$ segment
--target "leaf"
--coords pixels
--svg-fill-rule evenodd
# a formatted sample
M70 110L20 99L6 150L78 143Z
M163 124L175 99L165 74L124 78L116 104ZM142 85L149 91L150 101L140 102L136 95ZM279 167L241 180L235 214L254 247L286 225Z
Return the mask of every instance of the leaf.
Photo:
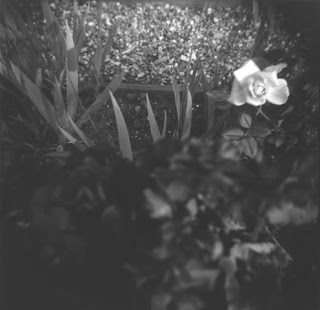
M43 79L42 74L42 70L43 69L39 68L37 70L35 83L37 87L39 87L40 88L42 84Z
M267 213L267 217L270 223L274 225L285 224L289 224L300 225L309 224L316 221L318 217L319 210L317 205L308 205L303 207L297 206L292 202L283 202L279 208L274 208L270 209Z
M41 90L17 67L11 62L11 66L16 75L17 74L18 74L22 77L27 95L41 114L49 124L54 126L53 123L56 119L56 114L51 104L47 98L43 96Z
M85 143L87 147L91 147L95 145L94 144L84 133L73 121L69 114L68 113L68 118L72 126L75 131L79 136L84 143Z
M163 139L164 138L166 137L167 127L167 112L168 111L164 110L164 121L162 133L161 135Z
M77 125L80 129L84 123L89 120L89 118L90 114L99 110L102 106L104 104L109 100L110 96L110 92L115 92L116 90L120 85L125 74L124 70L112 80L104 90L103 92L99 94L97 98L89 108L82 114L80 118L77 122Z
M151 219L158 219L171 218L173 215L172 208L168 202L159 194L150 189L145 189L143 193L144 194L145 202L145 207Z
M239 141L238 147L243 153L251 158L253 158L256 156L258 149L258 145L257 140L251 137L247 137Z
M45 17L46 23L51 40L53 51L55 58L55 64L57 72L56 73L58 77L65 67L66 51L65 39L64 38L60 27L59 24L52 13L52 12L48 3L47 0L41 0L42 9Z
M59 121L63 128L67 128L68 124L67 115L65 105L62 94L61 89L61 85L55 77L55 83L53 89L53 98L55 106L57 110L57 117L59 120Z
M149 310L164 310L168 309L168 306L172 300L172 296L169 293L165 292L158 292L154 294L153 294L151 298L151 309Z
M237 128L233 128L235 129L230 129L225 131L223 134L224 137L228 140L239 140L244 137L244 133L241 129Z
M153 142L155 142L161 138L160 130L159 129L152 107L147 93L146 95L146 99L148 115L148 119L150 127L151 133L153 140Z
M82 144L75 138L65 130L58 125L60 124L56 124L58 128L68 141L74 145L75 147L81 151L82 151L86 150L86 146Z
M183 127L181 135L182 140L189 138L191 130L192 120L192 97L190 92L188 89L187 96L187 100L186 105L185 116L183 122Z
M256 124L249 128L248 133L247 131L248 136L255 137L265 137L271 134L271 132L269 128L262 124Z
M67 84L67 111L71 118L73 119L77 110L78 100L78 76L77 59L77 55L73 40L72 34L67 22L66 23L66 36L67 58L67 68L66 72Z
M244 128L250 128L252 121L252 117L248 114L246 113L242 113L240 117L239 124L240 122L240 125Z
M109 35L106 43L103 47L103 41L101 41L97 49L94 60L94 69L96 73L97 76L99 76L101 69L102 66L108 53L110 52L113 42L114 37L116 33L118 25L116 22L112 27L109 33Z
M173 91L174 92L175 102L177 112L178 124L178 129L179 127L180 121L181 115L180 117L181 111L180 93L180 91L179 87L174 77L171 78Z
M122 113L118 104L110 90L109 93L112 103L114 110L116 121L118 133L119 141L120 151L123 157L130 160L131 161L133 160L133 156L132 151L130 140L127 127Z

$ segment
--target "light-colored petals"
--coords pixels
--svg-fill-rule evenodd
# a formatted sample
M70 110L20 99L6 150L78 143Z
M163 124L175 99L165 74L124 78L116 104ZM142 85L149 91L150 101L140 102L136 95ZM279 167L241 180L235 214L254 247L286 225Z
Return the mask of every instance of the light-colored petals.
M227 100L231 103L237 106L238 106L242 105L246 103L246 97L244 93L244 91L239 82L235 79L234 79L231 92L229 97Z
M247 62L240 68L233 72L236 80L241 83L243 82L243 80L252 75L255 73L260 71L259 67L251 60L250 60Z
M272 72L275 71L277 75L279 73L280 73L283 69L287 67L287 64L283 63L281 63L279 64L267 67L262 71L268 72Z
M268 101L276 105L281 105L286 103L288 99L289 95L289 91L286 80L282 79L279 79L278 82L278 86L271 88L270 89L266 96L267 101Z
M259 98L250 96L249 96L246 98L246 102L249 104L256 106L260 106L266 103L266 98L264 97Z
M249 60L240 68L234 72L235 79L234 80L230 96L228 101L237 106L247 103L256 106L260 106L264 104L268 101L277 105L281 105L287 102L289 95L289 89L286 80L277 78L277 74L288 66L284 63L268 67L261 71L257 65L251 60Z
M275 71L269 72L262 71L254 74L255 77L258 77L263 80L263 81L267 86L268 87L273 87L277 86L277 79L278 81L277 75Z

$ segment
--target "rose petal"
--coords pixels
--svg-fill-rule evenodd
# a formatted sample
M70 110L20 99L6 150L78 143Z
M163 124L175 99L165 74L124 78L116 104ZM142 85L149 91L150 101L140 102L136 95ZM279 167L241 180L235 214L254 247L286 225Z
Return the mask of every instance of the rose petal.
M250 60L247 62L241 67L235 71L234 72L235 79L239 81L240 83L246 78L255 73L260 71L259 67L251 60Z
M234 79L231 92L229 98L227 99L228 101L229 102L237 106L238 106L242 105L246 103L246 96L245 96L243 88L240 86L239 82L235 79Z
M256 106L258 106L262 105L266 103L266 97L257 98L257 97L255 98L249 95L246 98L246 102L249 104Z
M281 105L286 103L288 99L289 95L289 91L286 80L282 79L278 79L278 85L275 87L270 88L266 96L266 99L270 102L277 105Z
M287 67L287 64L283 63L282 63L275 65L266 67L263 71L270 72L275 71L277 75L279 73L283 70L283 69Z
M276 87L278 84L278 80L277 75L275 71L270 72L266 72L262 71L263 72L258 72L254 74L255 79L260 79L265 83L266 87Z

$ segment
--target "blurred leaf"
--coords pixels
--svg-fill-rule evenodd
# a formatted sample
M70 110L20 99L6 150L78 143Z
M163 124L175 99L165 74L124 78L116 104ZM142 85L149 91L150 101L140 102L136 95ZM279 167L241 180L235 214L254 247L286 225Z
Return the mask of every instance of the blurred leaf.
M172 297L169 293L165 292L158 292L154 294L153 294L151 298L151 310L164 310L168 309L168 306L172 299Z
M145 203L145 207L148 211L149 215L152 219L158 219L171 218L173 215L172 208L168 202L161 195L150 189L145 189L144 192Z
M282 202L279 207L275 207L270 209L267 213L267 217L270 223L274 225L282 225L287 224L302 225L309 224L316 221L318 217L319 213L319 209L317 205L311 204L302 207L300 206L296 206L293 202L287 201L289 202Z
M118 104L116 100L110 91L109 93L112 103L114 110L116 121L118 132L120 151L123 157L130 160L131 161L133 160L133 156L132 151L130 140L127 127L122 113Z
M252 122L252 118L249 114L245 113L244 113L242 114L241 114L239 122L240 122L240 125L244 128L250 128Z
M160 58L155 61L154 64L159 64L164 62L168 60L168 57L166 56L164 56Z
M153 142L155 142L160 139L161 139L161 135L160 132L153 110L147 93L146 95L146 99L148 115L148 119L152 136L153 140Z

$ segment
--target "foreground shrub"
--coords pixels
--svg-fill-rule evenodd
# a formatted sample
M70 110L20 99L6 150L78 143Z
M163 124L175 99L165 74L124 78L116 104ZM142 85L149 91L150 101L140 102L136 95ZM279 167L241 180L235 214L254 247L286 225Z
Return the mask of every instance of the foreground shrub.
M284 176L275 169L273 176L264 172L269 170L260 164L256 167L246 167L241 163L239 152L227 141L206 142L193 140L183 144L176 140L161 140L137 158L135 164L119 158L115 151L107 147L94 147L85 152L74 153L65 161L45 170L41 169L42 177L32 168L22 176L20 167L15 175L29 179L33 173L34 185L26 188L14 177L8 187L8 197L22 199L7 201L5 250L6 274L8 281L7 301L12 305L42 309L57 304L61 308L91 309L94 305L97 309L213 309L285 309L286 299L281 288L287 266L292 262L292 257L277 240L275 228L281 225L313 225L318 214L315 173L316 157L311 153L308 158L292 159L294 164Z

